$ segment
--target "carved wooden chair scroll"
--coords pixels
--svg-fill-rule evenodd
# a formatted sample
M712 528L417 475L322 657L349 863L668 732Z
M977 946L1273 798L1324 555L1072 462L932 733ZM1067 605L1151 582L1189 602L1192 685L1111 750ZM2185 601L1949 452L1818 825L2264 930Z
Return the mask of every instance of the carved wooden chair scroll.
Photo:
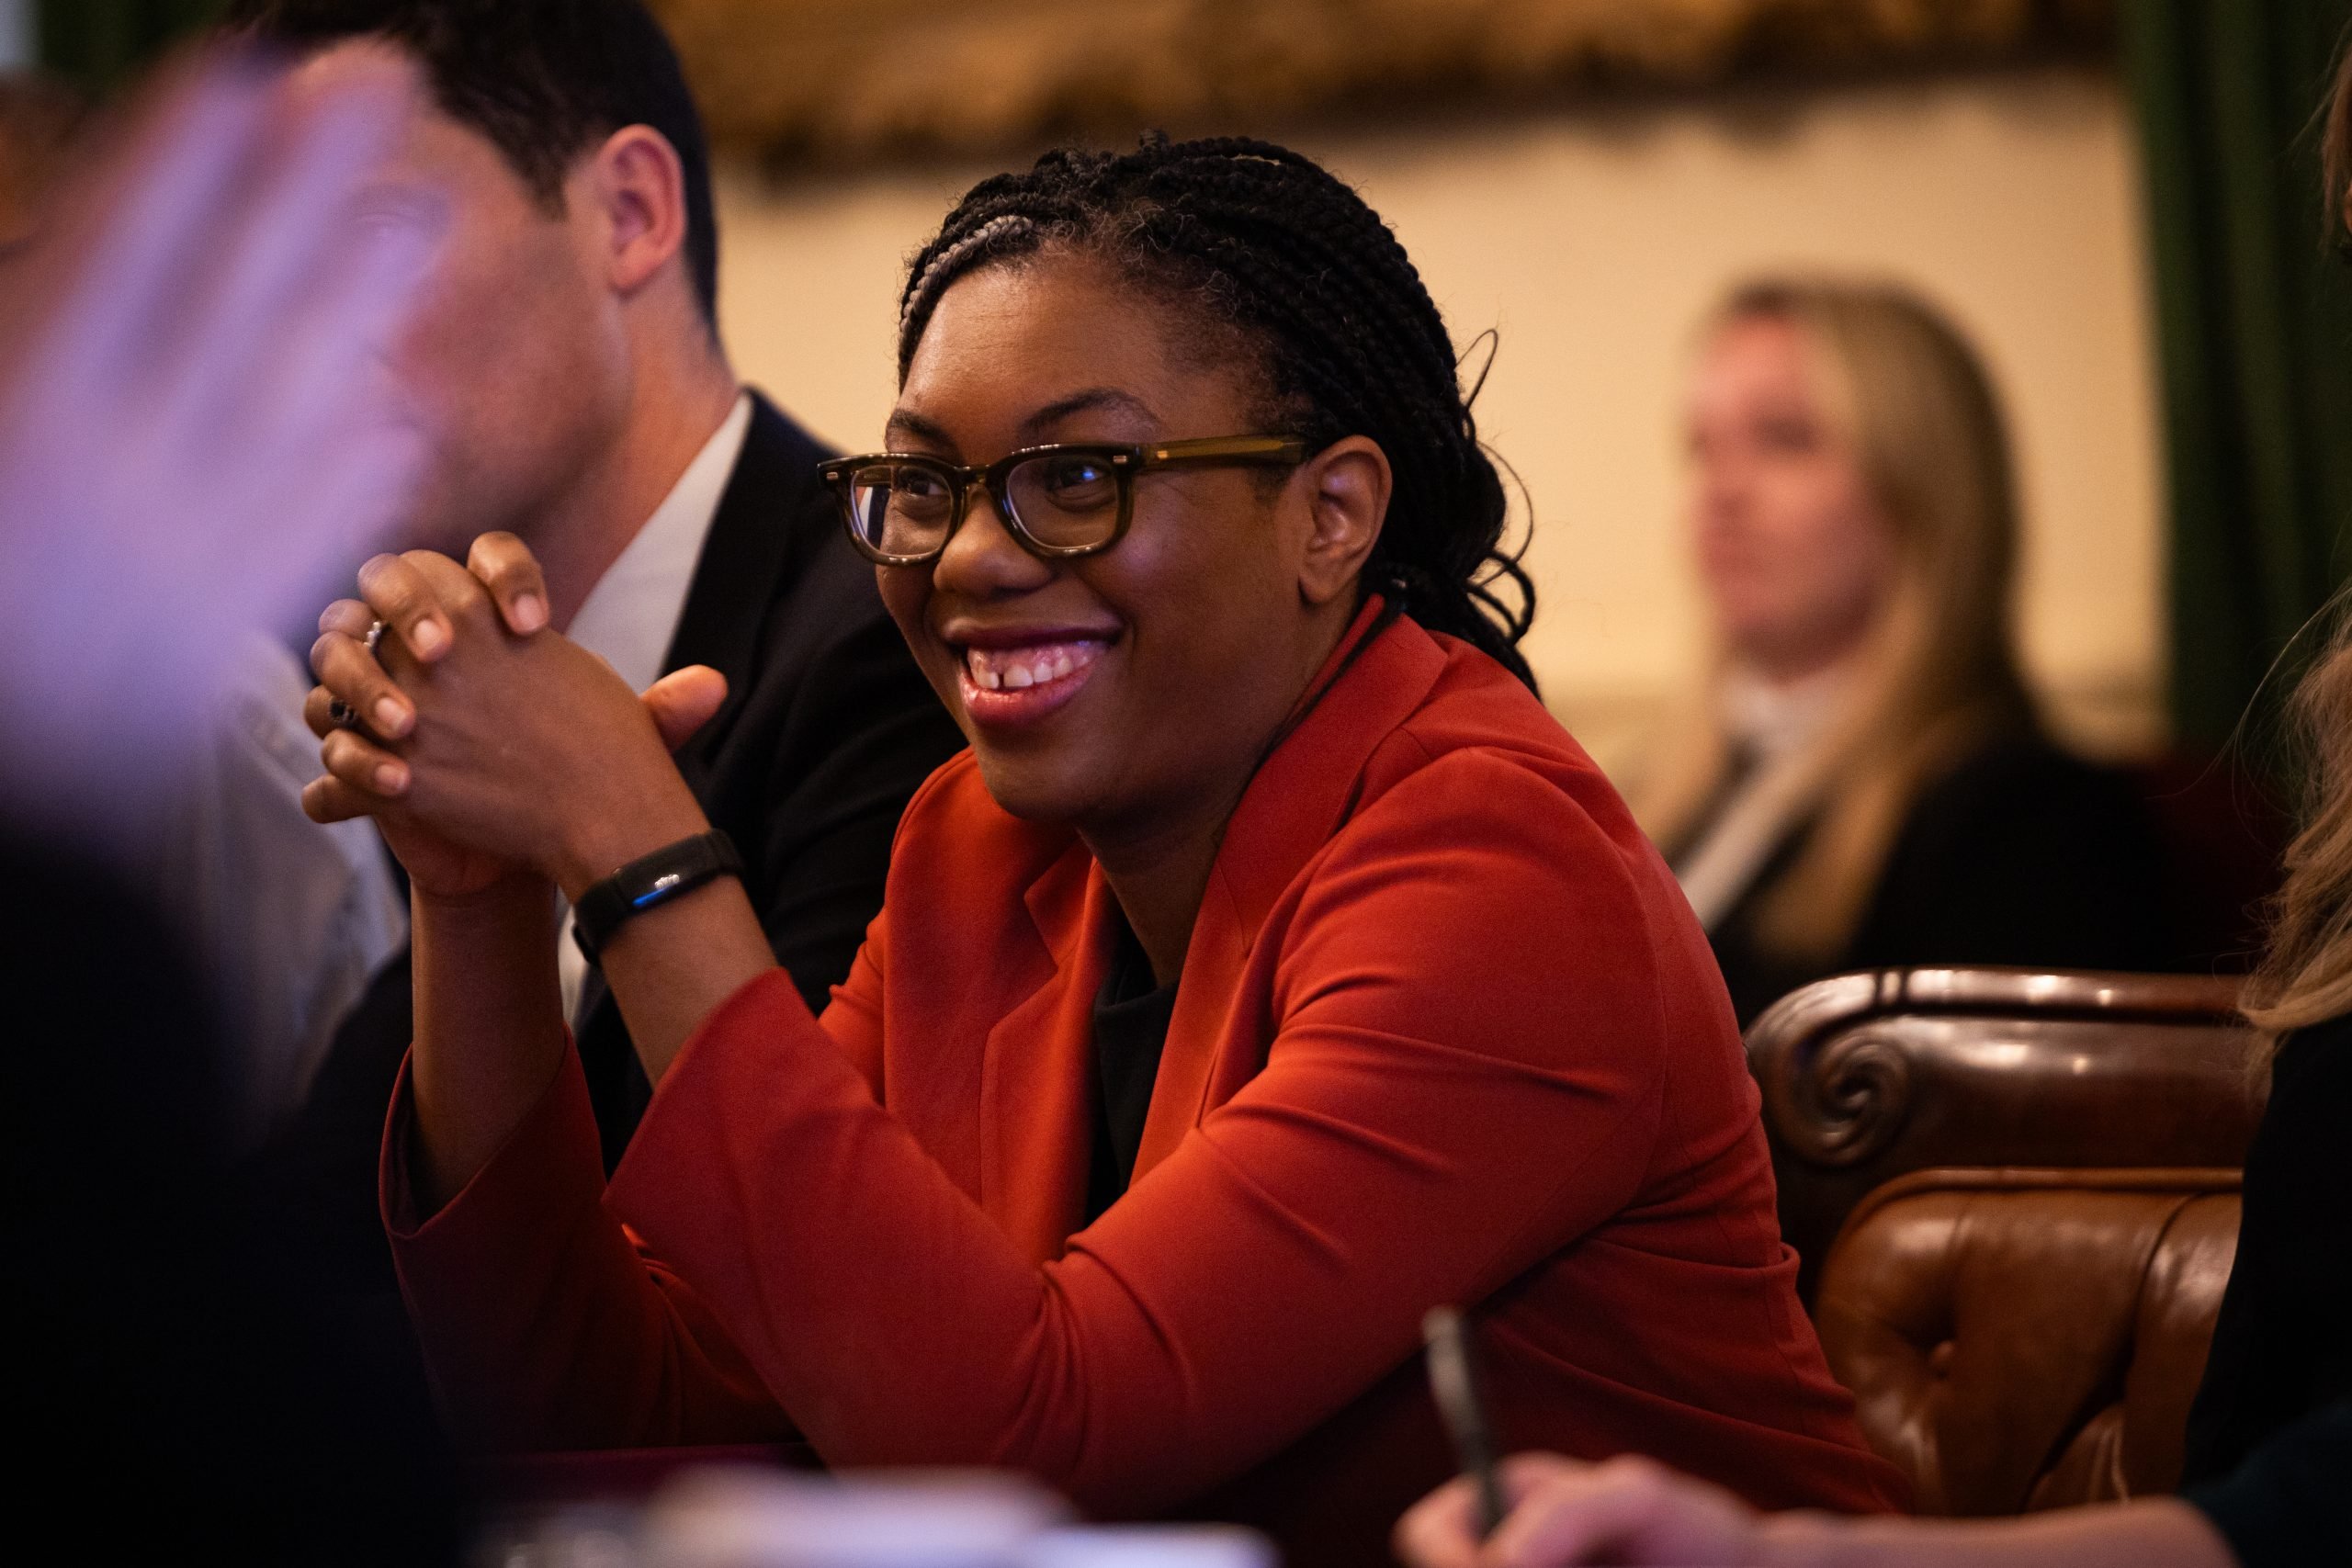
M2234 1012L2237 980L2197 976L2081 974L1967 968L1917 968L1838 976L1793 992L1755 1021L1747 1042L1773 1154L1783 1235L1801 1256L1800 1293L1812 1305L1823 1258L1853 1208L1873 1189L1914 1171L1934 1168L2239 1168L2262 1108L2256 1037Z

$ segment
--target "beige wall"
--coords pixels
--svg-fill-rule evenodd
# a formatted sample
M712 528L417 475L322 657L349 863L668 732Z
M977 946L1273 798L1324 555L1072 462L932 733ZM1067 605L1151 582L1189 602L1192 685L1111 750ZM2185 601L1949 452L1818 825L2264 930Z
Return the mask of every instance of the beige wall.
M1692 322L1731 279L1755 267L1815 265L1906 278L1943 302L1978 341L2007 396L2020 450L2029 525L2020 618L2029 663L2068 732L2105 750L2143 743L2159 733L2160 551L2153 378L2130 131L2113 85L2068 72L1704 106L1596 111L1433 130L1300 137L1393 221L1464 344L1492 325L1502 348L1478 410L1484 432L1525 479L1538 518L1530 556L1544 598L1529 649L1551 703L1607 763L1625 761L1659 699L1690 676L1701 641L1679 524L1682 476L1674 419ZM740 175L727 182L724 324L741 369L832 441L871 446L893 394L891 333L899 265L978 169L861 176L765 190Z

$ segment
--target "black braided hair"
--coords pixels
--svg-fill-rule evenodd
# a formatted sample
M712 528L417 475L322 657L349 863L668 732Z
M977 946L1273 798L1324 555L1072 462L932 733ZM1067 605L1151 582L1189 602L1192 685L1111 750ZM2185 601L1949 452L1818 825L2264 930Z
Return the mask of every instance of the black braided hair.
M1141 285L1200 309L1207 324L1234 328L1243 350L1261 355L1270 422L1317 449L1353 434L1375 440L1392 465L1395 490L1382 533L1364 578L1425 626L1469 640L1533 689L1534 676L1518 647L1533 616L1535 591L1516 553L1502 547L1508 501L1495 463L1483 449L1458 380L1456 355L1442 315L1395 234L1353 189L1306 156L1268 142L1235 138L1175 142L1155 136L1128 154L1065 150L1046 154L1028 173L996 175L972 187L910 263L900 306L899 373L902 381L938 299L952 283L978 269L1066 246L1099 257Z

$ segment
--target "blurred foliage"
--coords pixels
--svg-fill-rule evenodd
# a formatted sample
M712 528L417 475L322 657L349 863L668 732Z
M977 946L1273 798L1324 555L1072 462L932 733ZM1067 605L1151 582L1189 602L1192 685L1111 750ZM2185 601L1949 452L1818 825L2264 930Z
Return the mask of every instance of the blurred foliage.
M47 69L89 92L102 94L125 83L176 41L209 24L221 9L221 0L39 0L36 14L39 59Z

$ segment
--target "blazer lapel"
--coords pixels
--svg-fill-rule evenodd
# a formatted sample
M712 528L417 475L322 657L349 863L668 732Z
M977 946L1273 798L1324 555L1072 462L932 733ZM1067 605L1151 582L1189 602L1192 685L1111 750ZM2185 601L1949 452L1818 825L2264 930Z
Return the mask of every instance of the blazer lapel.
M1082 1220L1092 1131L1092 1006L1109 965L1102 933L1108 929L1109 887L1083 844L1075 843L1025 893L1027 910L1050 952L1050 972L1029 996L988 1031L982 1071L980 1118L983 1207L1009 1237L1040 1263L1059 1257Z
M1205 1112L1216 1077L1217 1055L1258 932L1276 901L1351 812L1363 768L1377 747L1423 703L1445 665L1446 654L1428 634L1409 620L1383 621L1377 596L1368 603L1310 691L1319 692L1296 727L1260 769L1228 824L1193 930L1136 1161L1136 1179L1173 1151ZM1246 1077L1261 1065L1254 1060L1236 1066Z

